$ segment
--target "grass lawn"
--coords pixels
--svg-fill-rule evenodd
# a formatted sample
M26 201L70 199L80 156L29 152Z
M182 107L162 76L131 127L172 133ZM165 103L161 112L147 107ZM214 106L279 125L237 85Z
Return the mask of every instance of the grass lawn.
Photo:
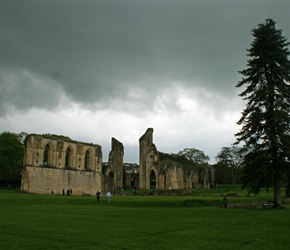
M290 233L290 205L285 205L285 209L223 209L216 205L205 205L205 201L214 200L221 201L220 193L232 192L232 190L217 189L213 190L200 190L190 197L172 196L112 196L110 204L105 202L105 198L101 196L101 202L97 204L96 197L88 196L81 197L26 194L5 190L0 191L0 249L149 249L264 249L286 249L290 246L288 240ZM247 202L272 199L272 194L263 193L258 197L237 197L229 198L231 202ZM244 192L237 189L236 192Z

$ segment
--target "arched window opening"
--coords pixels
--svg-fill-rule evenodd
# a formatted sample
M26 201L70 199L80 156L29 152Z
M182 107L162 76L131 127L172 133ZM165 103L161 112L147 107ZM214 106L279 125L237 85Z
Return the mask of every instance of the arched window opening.
M67 148L65 158L65 167L70 167L71 163L70 165L71 157L71 152L70 148Z
M154 170L151 170L150 175L150 189L156 189L156 176Z
M113 172L111 172L110 171L109 176L113 178L114 176Z
M89 151L86 151L85 157L84 168L86 170L90 168L90 155Z
M50 148L48 144L47 144L44 149L43 161L43 165L49 165L49 156Z

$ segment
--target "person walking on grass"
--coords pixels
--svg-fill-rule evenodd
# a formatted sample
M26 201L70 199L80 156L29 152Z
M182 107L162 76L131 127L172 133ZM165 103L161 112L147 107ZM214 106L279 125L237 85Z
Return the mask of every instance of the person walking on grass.
M228 207L228 198L227 200L226 196L224 196L223 201L223 207L226 208Z
M101 192L98 190L96 194L97 200L98 203L100 200L100 196Z
M107 202L109 203L110 201L111 194L109 190L106 195Z

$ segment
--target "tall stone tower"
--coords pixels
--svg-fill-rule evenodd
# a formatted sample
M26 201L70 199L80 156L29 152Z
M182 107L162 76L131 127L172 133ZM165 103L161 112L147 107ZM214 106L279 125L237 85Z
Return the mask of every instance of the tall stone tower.
M109 154L109 165L110 169L112 169L114 176L114 180L115 188L119 188L123 186L123 163L124 149L123 144L116 139L114 138L112 138L111 143L111 150Z
M140 137L139 142L139 188L142 189L150 189L150 170L151 170L153 166L158 165L159 161L159 157L157 149L154 143L153 142L153 128L148 128L145 133Z

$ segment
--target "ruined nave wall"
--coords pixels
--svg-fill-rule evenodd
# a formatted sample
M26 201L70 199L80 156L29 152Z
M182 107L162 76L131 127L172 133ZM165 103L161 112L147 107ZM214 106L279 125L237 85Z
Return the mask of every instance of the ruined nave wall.
M27 166L24 170L22 176L22 183L21 190L28 193L51 194L51 193L58 194L62 195L64 190L66 196L68 190L72 190L72 195L95 195L96 191L101 189L101 173L92 172L78 171L58 169L37 167L31 167Z
M59 139L54 139L44 136L33 134L29 134L24 141L25 146L24 163L22 172L21 189L22 191L30 193L49 193L60 194L67 193L67 190L72 190L72 194L75 195L95 194L97 190L101 190L102 160L102 150L101 146L73 141L67 141Z

